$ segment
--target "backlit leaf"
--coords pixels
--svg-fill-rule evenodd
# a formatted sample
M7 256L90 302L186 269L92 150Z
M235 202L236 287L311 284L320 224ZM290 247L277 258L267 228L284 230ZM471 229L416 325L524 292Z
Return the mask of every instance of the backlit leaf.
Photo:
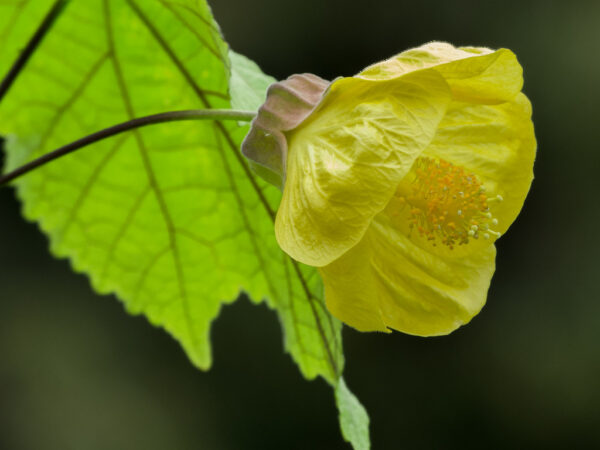
M69 155L14 182L27 219L36 221L48 236L53 255L69 258L75 271L87 273L98 293L115 293L130 313L142 313L154 324L163 327L180 342L195 366L205 369L211 365L210 325L224 303L233 302L243 289L255 303L264 300L280 315L286 347L307 379L320 375L336 386L342 371L341 325L324 307L322 282L315 269L294 262L278 248L273 231L273 217L281 194L253 174L238 148L248 128L233 122L198 121L162 124L122 134ZM205 1L92 0L70 2L0 106L0 133L7 138L8 170L99 129L133 118L171 110L231 108L229 51ZM270 79L246 60L242 69L233 72L236 106L255 107ZM31 32L30 21L22 31L9 31L16 36ZM32 6L48 6L47 0L29 0ZM243 57L234 56L234 67ZM6 22L0 22L0 30L6 30Z

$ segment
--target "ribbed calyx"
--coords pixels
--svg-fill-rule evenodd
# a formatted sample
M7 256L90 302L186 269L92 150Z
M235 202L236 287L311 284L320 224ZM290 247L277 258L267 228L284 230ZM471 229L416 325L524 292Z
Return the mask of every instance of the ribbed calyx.
M312 113L319 103L328 87L330 82L312 74L295 74L284 80L273 84L268 88L266 101L259 109L257 116L252 122L250 131L242 143L242 152L250 160L254 170L262 177L270 183L282 189L285 181L286 163L288 148L286 134L297 127Z

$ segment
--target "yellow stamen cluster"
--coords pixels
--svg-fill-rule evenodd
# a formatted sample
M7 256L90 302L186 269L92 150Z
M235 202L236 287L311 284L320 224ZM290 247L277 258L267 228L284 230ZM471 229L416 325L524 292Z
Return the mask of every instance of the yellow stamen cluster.
M466 172L463 168L446 161L423 157L419 157L407 177L408 184L403 182L396 193L397 198L409 208L409 227L435 246L438 241L452 249L457 245L469 244L470 239L477 239L481 236L485 239L489 239L491 235L500 236L489 227L498 223L489 210L488 201L502 201L501 195L489 200L486 194L485 189L475 174Z

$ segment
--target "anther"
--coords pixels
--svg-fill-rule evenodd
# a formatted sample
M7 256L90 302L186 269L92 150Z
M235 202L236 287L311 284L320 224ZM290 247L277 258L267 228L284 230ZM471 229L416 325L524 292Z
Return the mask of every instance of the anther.
M408 215L407 220L408 227L434 246L440 242L452 250L456 246L468 244L471 239L478 239L480 229L483 238L488 239L497 233L488 229L498 223L489 210L488 201L502 201L501 195L490 199L485 195L486 190L476 175L467 172L461 167L443 160L436 160L425 157L418 157L411 171L412 175L398 189L396 195L399 200L398 207L406 209Z

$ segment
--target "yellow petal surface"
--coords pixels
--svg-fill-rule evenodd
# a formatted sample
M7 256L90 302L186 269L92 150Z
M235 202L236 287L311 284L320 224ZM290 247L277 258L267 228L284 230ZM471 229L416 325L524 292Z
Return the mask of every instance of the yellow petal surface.
M373 217L385 208L400 181L408 171L415 160L431 141L450 100L449 87L438 72L426 70L384 82L376 82L353 78L344 78L333 83L329 92L317 110L298 128L288 134L287 178L275 226L276 237L281 247L295 259L312 266L323 266L338 258L361 240Z
M408 50L382 62L372 65L359 74L360 78L372 80L388 80L412 72L432 68L440 73L450 85L455 99L460 101L491 103L506 101L514 97L522 89L522 69L514 54L509 49L500 49L495 51L485 48L466 47L458 48L444 42L433 42L422 46Z
M363 240L340 258L329 265L319 269L324 281L327 306L332 314L347 324L361 331L384 331L388 328L419 336L431 336L447 334L469 321L485 304L488 289L495 266L495 247L491 244L481 251L464 258L447 258L424 251L413 243L405 234L393 227L387 211L377 215Z

